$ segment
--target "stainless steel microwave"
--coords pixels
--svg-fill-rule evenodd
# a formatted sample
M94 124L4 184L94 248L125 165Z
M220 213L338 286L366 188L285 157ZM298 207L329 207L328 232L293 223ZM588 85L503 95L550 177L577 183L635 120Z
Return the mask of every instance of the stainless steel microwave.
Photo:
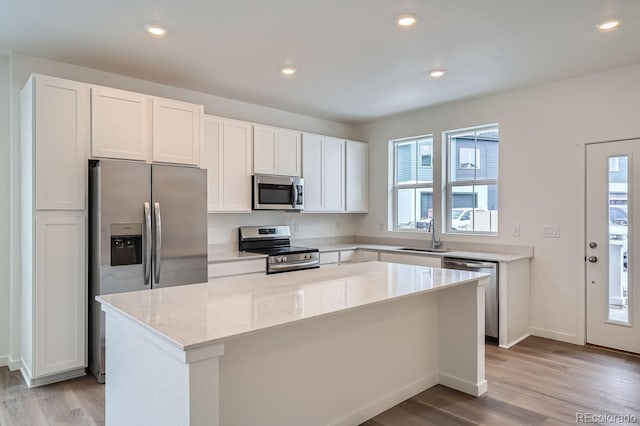
M298 177L267 175L253 175L253 210L302 210L304 206L304 188L303 179Z

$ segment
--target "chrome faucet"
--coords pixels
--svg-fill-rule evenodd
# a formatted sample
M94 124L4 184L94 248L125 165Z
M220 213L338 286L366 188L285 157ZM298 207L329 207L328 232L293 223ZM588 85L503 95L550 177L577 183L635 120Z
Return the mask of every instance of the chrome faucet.
M436 239L436 232L435 217L432 217L427 230L431 232L431 249L438 249L442 245L442 241L438 239Z

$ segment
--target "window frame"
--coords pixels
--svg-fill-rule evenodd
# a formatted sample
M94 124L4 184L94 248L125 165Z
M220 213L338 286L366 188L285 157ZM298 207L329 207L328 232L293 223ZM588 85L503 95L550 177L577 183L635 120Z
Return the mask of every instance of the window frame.
M417 169L415 183L403 184L398 184L398 145L412 141L415 145L416 155L416 168L419 162L423 167L435 170L434 165L435 158L434 154L435 146L435 139L433 134L424 134L421 135L397 139L393 139L389 141L393 155L392 166L392 174L393 178L392 183L392 198L393 202L392 211L392 232L405 232L409 233L426 232L416 227L419 218L416 218L413 228L400 228L398 225L398 194L400 190L407 189L431 189L432 196L432 200L435 208L435 201L436 193L434 185L435 181L435 172L433 173L431 182L418 182ZM422 139L431 139L431 166L426 166L422 165L422 155L419 151L419 146L418 141ZM436 217L436 209L433 208L433 217Z
M498 196L498 217L500 216L499 209L499 169L499 155L500 139L498 136L498 178L494 179L477 179L451 182L451 155L452 151L451 146L451 138L472 132L477 136L477 133L494 128L499 131L499 123L492 123L494 124L483 125L460 129L446 131L442 133L442 142L444 146L443 153L440 160L444 162L444 183L443 187L444 195L444 204L443 209L445 213L445 233L458 235L461 234L491 236L498 236L499 232L499 227L495 232L491 231L463 230L454 230L452 227L452 215L454 188L459 187L468 187L496 185ZM464 170L481 170L479 167L466 169ZM460 159L458 158L456 162L458 164ZM498 218L498 227L500 222ZM473 148L477 150L480 148Z

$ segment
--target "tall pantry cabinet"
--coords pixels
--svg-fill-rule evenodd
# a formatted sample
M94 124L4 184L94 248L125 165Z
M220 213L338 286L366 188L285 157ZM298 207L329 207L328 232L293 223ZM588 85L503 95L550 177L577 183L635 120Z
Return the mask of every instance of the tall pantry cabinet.
M22 264L21 307L21 351L22 371L28 386L34 386L82 375L86 365L86 318L87 300L86 263L87 204L86 197L87 151L89 144L89 88L86 84L33 74L21 92L21 260Z

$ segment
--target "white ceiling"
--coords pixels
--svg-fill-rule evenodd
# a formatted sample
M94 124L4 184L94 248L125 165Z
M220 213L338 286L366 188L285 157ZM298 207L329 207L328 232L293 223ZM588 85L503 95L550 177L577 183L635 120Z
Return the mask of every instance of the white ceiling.
M587 74L607 69L640 63L640 0L182 0L0 0L0 49L11 50L323 118L350 123L369 121L380 117L440 103ZM413 29L398 29L395 18L404 13L415 13L420 21ZM151 22L167 26L169 35L161 40L149 37L143 27ZM594 26L609 17L619 18L623 23L615 32L601 33ZM294 64L300 71L292 78L282 78L278 69L285 64ZM444 68L448 74L438 81L427 76L432 68Z

